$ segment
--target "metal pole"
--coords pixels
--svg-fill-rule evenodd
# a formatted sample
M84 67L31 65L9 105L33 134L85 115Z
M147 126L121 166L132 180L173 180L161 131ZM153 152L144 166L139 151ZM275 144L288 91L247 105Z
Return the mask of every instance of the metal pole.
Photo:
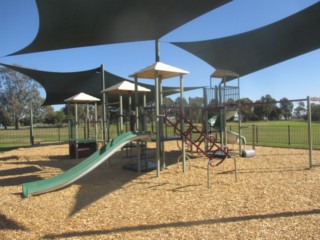
M102 111L103 127L103 145L107 144L106 143L106 130L107 132L106 123L106 93L104 92L102 94ZM101 64L101 75L102 87L103 91L105 88L105 79L104 70L104 66L105 65Z
M184 92L183 85L183 76L181 73L180 78L180 109L181 113L180 113L182 120L180 121L181 123L181 132L184 133L184 114L183 97L183 90ZM185 136L182 134L182 153L183 167L182 165L183 173L185 173L186 169L186 161L185 144Z
M252 146L255 151L256 134L256 127L253 123L252 128Z
M208 111L207 107L208 99L206 88L204 86L203 90L204 102L204 110L205 112L204 117L204 121L203 125L204 123L205 134L208 135ZM206 137L205 139L205 151L209 150L208 149L208 141Z
M32 105L30 105L30 142L33 147L34 143L34 138L33 131L34 133L33 128L33 112L32 108L33 109Z
M95 124L94 122L95 126L95 140L97 141L98 136L97 133L97 103L96 101L94 105L95 109L95 120L94 118Z
M224 88L223 91L223 101L224 111L223 120L224 142L223 142L226 147L227 143L227 128L226 119L227 121L226 117L227 113L226 100L226 77L223 77L223 83L224 81L223 88Z
M312 127L311 116L312 118L311 111L310 98L308 95L307 99L308 121L308 134L309 150L309 168L312 168L313 164L313 158L312 160L313 151L312 134Z
M78 110L77 103L75 103L75 122L76 120L75 125L75 151L76 159L78 159L78 122L79 124L78 119Z
M123 99L122 95L119 95L120 109L120 134L124 133L123 132L123 121L124 123L123 118Z
M85 139L89 139L90 137L90 131L89 127L90 129L89 116L89 103L87 103L86 106L86 112L87 110L86 115L86 124L85 122L87 130L86 132Z
M238 110L238 123L239 131L238 129L239 135L239 156L241 156L242 146L242 140L241 136L242 132L241 129L242 131L241 120L241 105L240 103Z
M138 97L138 79L135 75L135 107L136 123L136 131L140 131L141 129L140 130L141 126L140 128L141 125L139 121L139 112Z
M156 52L155 58L156 62L159 62L160 60L160 54L159 41L157 38L155 41L155 54Z
M161 166L163 169L166 168L166 162L165 145L164 136L165 132L164 123L164 118L162 117L160 117L159 121L160 129L160 140L161 144L160 157L162 162L162 166ZM159 112L161 116L163 116L163 107L162 109L163 103L163 90L162 86L163 82L162 83L162 78L160 75L159 80L159 100L160 98L159 107ZM167 137L167 134L166 135Z
M108 94L106 91L105 96L105 104L106 120L106 135L107 143L110 139L110 118L109 107L108 98Z
M160 120L159 111L160 111L159 106L160 101L159 90L159 77L158 73L156 73L155 80L155 110L156 128L156 154L157 172L157 176L159 179L160 175L160 150L161 146L160 139L160 123L159 118Z
M192 123L194 122L193 114L192 109L192 99L193 98L189 97L189 116ZM193 153L193 146L191 143L190 148L190 152ZM190 133L190 139L192 139L192 130Z
M143 110L142 119L142 121L143 125L142 123L143 128L140 130L146 131L147 129L147 117L145 113L144 112ZM147 104L146 95L145 91L143 94L143 108L146 108Z

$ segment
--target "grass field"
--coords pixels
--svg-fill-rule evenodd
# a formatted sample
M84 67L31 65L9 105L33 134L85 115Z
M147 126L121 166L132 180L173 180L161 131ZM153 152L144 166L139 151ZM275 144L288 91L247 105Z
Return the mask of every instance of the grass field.
M253 141L256 145L267 146L283 147L304 148L308 148L308 127L306 121L292 121L270 121L248 122L242 122L241 135L245 137L247 141L247 144L253 144ZM25 146L30 145L30 128L22 128L18 130L10 129L0 129L0 149L17 146ZM34 128L33 137L34 135L34 143L37 144L47 142L63 142L68 141L68 130L67 126L62 128ZM313 132L312 137L314 148L319 150L320 142L320 123L314 122L312 125ZM232 131L239 133L238 122L227 122L227 128ZM113 124L110 128L110 138L117 136L117 125ZM173 131L172 127L165 126L165 134L172 135ZM83 127L79 129L79 139L84 138L85 130ZM102 141L101 127L98 127L98 139ZM151 124L148 125L148 130L153 130ZM125 126L124 131L127 131L128 126Z

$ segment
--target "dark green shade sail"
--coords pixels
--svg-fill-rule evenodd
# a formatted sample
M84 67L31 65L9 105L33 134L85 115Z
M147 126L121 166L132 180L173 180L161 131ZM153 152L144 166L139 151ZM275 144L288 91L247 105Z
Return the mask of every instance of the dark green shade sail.
M4 66L26 75L38 82L42 85L46 92L46 98L43 105L65 104L64 100L81 92L91 95L102 100L102 82L101 69L100 67L84 71L76 72L51 72L21 67L22 66L11 65L0 63ZM123 81L128 81L133 83L135 82L118 76L104 70L105 80L105 89ZM155 98L155 86L139 82L138 84L151 90L151 92L146 94L147 98L147 101L153 101ZM164 96L168 96L178 92L179 87L163 87ZM119 95L108 95L109 102L119 102ZM199 87L184 87L185 91L188 91L203 88L198 86ZM142 94L140 94L140 102L142 102Z
M232 0L36 0L39 14L39 28L37 36L32 43L23 49L10 55L30 53L45 51L105 44L159 39L166 34L199 16L231 1Z
M224 69L233 71L243 76L273 65L308 52L318 49L320 46L320 2L319 2L299 12L279 21L261 28L244 33L223 38L203 41L189 42L173 42L173 44L191 53L200 58L212 66L217 69Z

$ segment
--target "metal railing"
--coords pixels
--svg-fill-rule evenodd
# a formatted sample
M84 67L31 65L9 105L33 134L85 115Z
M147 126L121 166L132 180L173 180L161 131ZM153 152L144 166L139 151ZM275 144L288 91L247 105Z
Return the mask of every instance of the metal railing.
M264 126L252 125L250 126L241 128L241 135L245 137L248 144L264 146L285 147L308 148L308 134L307 127L301 126ZM53 127L43 128L45 127L37 128L36 126L33 130L33 140L35 144L50 142L64 142L68 141L68 127ZM30 127L26 127L18 130L10 129L0 129L0 144L11 145L9 144L19 145L31 145ZM312 138L314 149L320 148L320 125L313 125ZM79 138L84 138L86 131L85 126L79 126ZM110 127L110 139L117 135L116 125ZM234 126L228 126L228 130L239 133L238 127ZM173 134L173 129L166 127L166 134ZM148 124L149 128L152 125ZM101 130L100 125L98 129Z

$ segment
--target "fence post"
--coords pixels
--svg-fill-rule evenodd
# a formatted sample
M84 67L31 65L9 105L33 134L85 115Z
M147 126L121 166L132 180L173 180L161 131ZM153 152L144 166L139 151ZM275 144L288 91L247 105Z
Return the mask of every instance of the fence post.
M58 124L58 142L62 141L61 140L60 131L60 126Z
M288 141L289 147L291 144L291 129L289 124L288 126Z
M256 139L255 141L256 132L255 134L256 130L255 132L256 128L254 124L252 126L252 144L254 151L255 149L255 145Z
M32 146L34 145L34 141L33 130L33 116L32 105L30 105L30 142Z
M258 127L259 126L255 125L255 143L258 143L259 142L259 138Z
M313 164L312 153L313 155L313 150L312 133L312 116L311 111L310 98L308 95L307 100L307 105L308 127L308 134L309 152L309 168L312 168Z

